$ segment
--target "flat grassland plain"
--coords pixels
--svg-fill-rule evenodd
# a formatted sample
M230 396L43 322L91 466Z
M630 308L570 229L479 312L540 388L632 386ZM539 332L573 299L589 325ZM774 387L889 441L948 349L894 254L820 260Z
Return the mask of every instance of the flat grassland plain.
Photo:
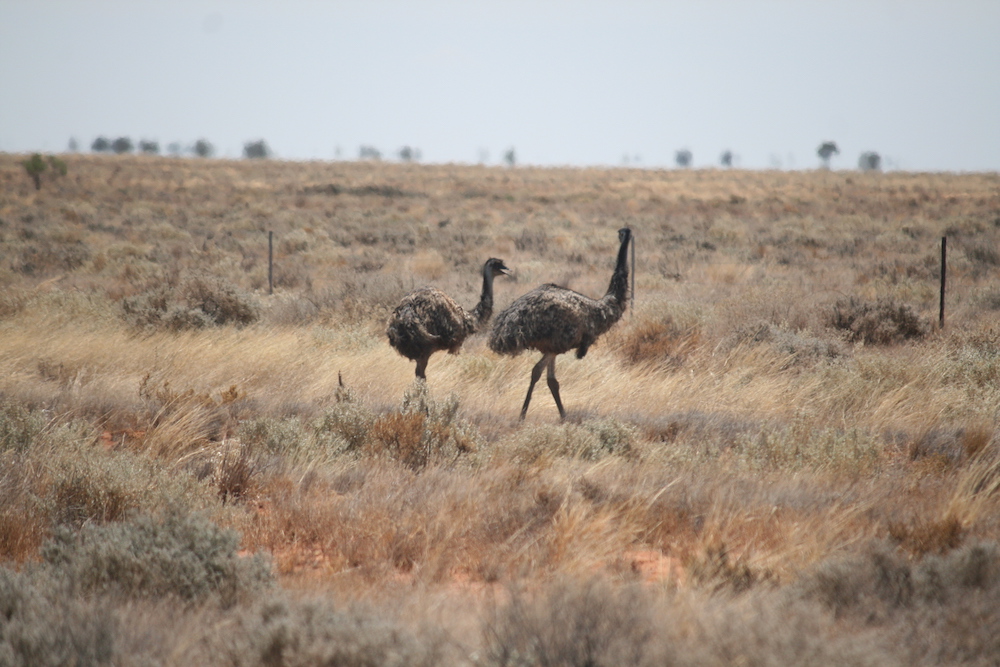
M0 664L229 665L996 665L1000 651L1000 175L892 173L527 168L66 156L67 174L46 170L36 191L18 156L0 156ZM568 418L562 424L547 388L538 386L526 421L517 418L537 352L500 358L475 334L457 355L432 356L426 388L414 382L414 365L391 350L384 333L387 316L406 291L436 285L469 309L477 302L484 260L502 257L515 275L495 280L496 312L536 285L551 281L599 298L610 280L621 225L636 233L635 304L581 361L567 353L556 361ZM949 239L945 328L937 323L942 235ZM273 294L268 293L268 232L274 232Z

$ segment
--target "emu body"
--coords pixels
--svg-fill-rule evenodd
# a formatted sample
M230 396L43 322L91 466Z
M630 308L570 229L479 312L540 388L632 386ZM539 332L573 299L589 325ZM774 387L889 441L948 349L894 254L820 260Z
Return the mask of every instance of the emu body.
M619 231L620 246L614 271L606 294L601 299L595 299L566 288L551 284L544 284L521 296L496 317L489 340L489 346L494 352L515 356L528 349L542 352L542 357L532 370L531 379L520 417L523 421L527 411L535 384L539 380L543 369L547 369L547 382L561 417L566 418L559 392L559 384L555 375L555 360L558 355L575 349L577 358L583 358L591 345L620 319L627 305L628 280L627 252L632 230L624 228Z
M498 275L506 275L510 272L501 259L491 258L483 266L483 283L479 303L470 311L466 311L449 296L437 288L425 287L414 291L405 296L390 317L386 332L391 346L403 356L416 362L415 377L426 380L426 367L433 352L445 350L452 354L457 354L466 338L478 330L489 321L493 310L493 278Z

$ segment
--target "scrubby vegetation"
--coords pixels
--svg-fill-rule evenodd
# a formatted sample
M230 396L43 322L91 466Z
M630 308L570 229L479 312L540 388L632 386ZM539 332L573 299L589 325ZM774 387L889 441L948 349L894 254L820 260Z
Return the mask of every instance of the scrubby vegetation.
M996 271L1000 232L1000 177L990 174L504 169L367 162L335 164L205 160L123 155L67 156L65 174L36 189L18 156L0 156L0 589L0 664L453 665L988 665L1000 661L1000 314ZM499 358L474 336L459 354L433 358L429 385L413 384L412 365L388 348L383 326L396 301L413 287L434 283L469 307L476 301L484 258L501 256L516 275L495 289L497 311L537 284L552 281L595 296L604 293L621 225L631 225L637 239L636 305L579 363L569 354L557 360L568 419L562 424L546 391L524 424L517 419L533 357ZM940 236L949 236L948 328L937 328ZM267 233L275 232L274 295L268 294Z

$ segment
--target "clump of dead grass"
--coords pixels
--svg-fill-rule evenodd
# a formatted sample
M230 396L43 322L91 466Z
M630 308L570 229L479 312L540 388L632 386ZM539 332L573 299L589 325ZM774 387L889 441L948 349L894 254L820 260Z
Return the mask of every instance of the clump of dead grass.
M615 336L618 353L627 364L636 365L644 363L659 367L677 367L683 365L685 361L701 344L701 335L698 328L682 326L668 314L660 317L648 316L634 322L630 321L625 324L622 331Z

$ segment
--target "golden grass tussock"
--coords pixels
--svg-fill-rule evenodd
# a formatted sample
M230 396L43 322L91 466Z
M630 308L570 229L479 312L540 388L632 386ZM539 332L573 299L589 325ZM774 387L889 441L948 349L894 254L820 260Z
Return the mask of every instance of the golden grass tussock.
M1000 503L997 438L1000 400L1000 307L995 280L1000 227L996 174L510 169L380 163L312 163L67 155L68 174L36 191L14 156L0 156L0 605L15 621L0 628L0 648L35 664L67 664L92 654L137 663L351 664L991 664L1000 619ZM484 259L502 256L514 275L495 284L496 313L539 283L553 281L597 298L604 294L621 225L635 232L637 295L622 319L580 359L565 353L556 362L567 419L561 422L547 387L537 386L527 420L517 420L536 352L500 358L477 333L454 355L433 355L425 382L413 382L413 363L392 351L385 336L386 318L408 290L433 284L469 308L478 299ZM936 326L940 236L949 236L948 326ZM268 231L275 232L274 295L267 292Z

